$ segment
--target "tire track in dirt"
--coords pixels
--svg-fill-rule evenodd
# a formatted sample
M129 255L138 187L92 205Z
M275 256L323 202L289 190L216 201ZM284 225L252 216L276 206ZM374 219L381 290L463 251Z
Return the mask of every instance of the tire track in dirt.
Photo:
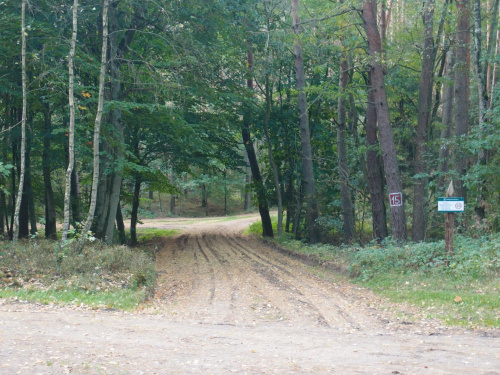
M291 304L289 303L278 294L274 293L271 299L268 291L273 288L283 289L280 285L280 281L270 278L270 274L261 269L252 262L252 258L238 250L234 247L221 240L220 234L210 234L203 237L206 242L207 248L212 251L221 264L228 270L229 277L228 282L231 283L231 308L228 314L228 319L239 322L244 321L250 324L249 317L254 317L260 320L276 320L283 319L284 314L278 306L287 305L287 310L291 309ZM245 264L250 264L252 267L246 267ZM242 264L242 255L245 260Z
M298 267L292 260L285 259L281 260L273 250L267 247L266 249L272 260L258 254L253 250L243 245L237 241L237 237L232 237L226 233L221 236L226 242L241 249L242 253L246 254L247 257L253 256L263 263L263 267L267 266L269 268L264 272L267 274L276 269L289 277L287 284L282 280L278 283L281 285L287 285L288 290L292 290L300 296L294 299L294 300L300 303L316 313L319 324L324 325L329 325L328 320L323 313L325 306L335 308L335 311L350 328L356 330L361 330L360 324L352 318L346 307L342 307L339 303L332 303L332 300L339 300L339 292L335 289L329 291L336 296L327 295L319 288L312 286L302 278L300 279L294 276L285 266L290 269ZM314 276L308 274L308 280L313 281L317 284L322 284L323 288L327 284L331 287L331 283L321 280ZM315 296L321 297L322 301L319 301ZM338 325L338 319L335 319L336 325ZM274 280L277 277L273 276Z
M208 268L210 276L210 292L209 303L212 304L214 300L215 296L215 272L208 257L201 245L199 240L199 236L196 236L196 243L198 247L200 252L203 256L203 257L206 261Z
M226 315L225 321L231 320L233 310L235 309L235 302L237 297L238 291L238 286L234 283L232 270L228 266L228 260L225 259L224 256L219 253L209 242L209 238L213 237L206 234L202 234L202 239L206 247L214 257L217 260L218 264L223 271L225 278L224 282L220 285L219 289L229 295L229 306L228 311Z
M284 277L293 278L292 273L283 267L263 257L246 247L240 244L228 235L221 235L216 237L225 242L236 252L236 248L240 248L238 254L243 255L242 259L245 262L251 263L253 268L254 272L258 274L270 284L282 293L288 293L286 300L288 300L286 311L291 307L296 313L304 318L313 320L314 322L323 326L331 326L319 308L306 297L297 286L289 281L285 281Z
M381 324L376 318L364 313L367 309L362 309L363 313L356 312L363 302L352 298L351 293L345 295L342 291L344 286L328 280L323 280L313 274L307 266L280 253L263 242L249 237L243 237L229 224L225 223L189 230L175 240L176 249L170 249L163 253L164 258L172 261L169 272L176 276L168 280L176 285L189 283L190 288L185 288L170 296L169 303L179 318L195 318L198 322L227 324L232 322L253 324L257 321L283 321L302 326L311 324L339 329L345 331L362 331L367 327Z

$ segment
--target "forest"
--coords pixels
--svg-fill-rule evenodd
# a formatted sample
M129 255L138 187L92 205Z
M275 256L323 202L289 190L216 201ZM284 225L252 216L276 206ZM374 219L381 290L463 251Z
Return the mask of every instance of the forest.
M40 234L49 239L67 241L79 233L81 247L88 232L107 243L136 244L143 203L160 195L169 196L170 214L176 214L175 201L184 195L196 196L201 215L213 197L223 200L224 212L256 208L261 215L263 236L279 236L286 232L311 243L365 243L391 239L418 242L444 238L444 215L437 210L438 197L444 197L452 181L455 196L465 199L465 212L456 216L457 232L477 237L500 230L500 131L498 70L499 58L499 0L141 0L78 0L61 2L50 0L0 1L0 235L6 241ZM277 227L270 223L276 212Z

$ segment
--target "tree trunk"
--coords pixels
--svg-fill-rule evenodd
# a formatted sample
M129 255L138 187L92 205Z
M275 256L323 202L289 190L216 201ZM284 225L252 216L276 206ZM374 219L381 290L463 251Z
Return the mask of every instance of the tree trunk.
M74 227L76 223L80 223L82 219L81 220L80 205L80 198L81 194L80 187L79 176L76 168L73 168L71 182L71 208L72 220L72 224Z
M93 174L91 200L89 211L83 232L77 247L77 251L79 252L83 249L86 233L90 230L93 220L96 206L97 194L99 179L99 155L100 127L101 123L104 103L104 88L106 72L107 58L108 30L108 18L109 0L103 0L103 35L99 84L98 107L94 127L94 132L93 147L94 151L93 156Z
M117 210L120 199L121 188L123 179L124 153L124 124L122 120L122 113L121 109L116 107L110 112L111 122L111 127L110 132L103 141L103 146L108 152L102 163L108 171L105 175L106 184L102 184L101 189L99 188L98 205L96 216L97 223L96 228L96 237L105 240L108 244L112 244L114 233ZM122 90L120 69L129 46L132 42L137 28L136 26L138 14L134 14L123 35L122 39L118 41L119 31L125 28L119 24L118 6L119 2L111 2L109 10L109 15L112 31L109 35L109 52L110 56L109 67L111 83L109 98L115 102L122 101Z
M206 184L204 183L202 183L201 196L201 207L207 207L208 203L207 191Z
M481 7L480 0L473 0L474 26L474 59L476 76L478 93L479 109L479 116L478 121L482 138L485 139L486 112L488 105L488 95L485 72L482 67L482 46L481 13ZM479 155L479 160L483 165L486 161L486 153L484 149L481 149Z
M170 200L170 211L171 215L175 215L176 213L176 196L173 194L172 193ZM175 184L175 175L173 169L172 170L170 178L170 182L173 184Z
M44 117L44 126L43 147L42 166L44 183L45 199L45 237L48 239L56 240L56 209L51 179L51 147L52 125L52 115L48 103L44 103L43 107Z
M366 117L366 143L367 149L366 154L368 182L370 194L370 198L372 209L372 223L374 236L379 243L388 236L387 222L384 190L384 186L382 162L379 152L379 142L377 136L377 117L374 94L374 90L369 87Z
M71 180L74 166L75 148L74 138L75 132L75 117L74 94L74 59L76 46L77 30L78 0L74 0L72 19L73 29L70 50L68 58L69 74L69 90L68 95L69 99L70 119L68 137L68 158L69 160L65 178L64 212L63 226L61 242L63 245L67 240L70 223L70 208L71 186Z
M26 126L27 104L26 54L26 39L25 24L26 4L27 0L22 0L21 21L21 38L22 42L21 45L22 67L22 100L23 104L21 126L21 144L20 167L20 174L17 199L15 203L14 220L13 231L13 242L17 243L19 235L19 218L23 194L25 174L25 159L26 137Z
M250 190L251 176L251 170L250 165L246 151L245 152L246 165L245 168L245 184L244 205L244 211L248 211L250 208L251 201L249 188Z
M298 186L297 189L297 198L296 203L294 220L293 225L293 233L295 238L298 239L300 218L301 217L303 200L303 187L302 180L299 180Z
M127 239L125 230L124 219L122 214L121 205L121 201L118 206L117 213L116 224L119 235L119 238L120 244L124 245L127 243Z
M372 59L370 72L376 107L378 126L387 185L388 189L389 197L395 197L390 206L391 218L391 231L393 238L399 241L405 241L407 237L406 228L406 218L404 208L404 200L402 194L402 186L397 158L393 132L391 125L388 105L384 82L384 77L383 68L380 61L380 55L382 51L380 37L376 22L376 0L366 0L363 5L362 18L368 41L369 53Z
M283 231L283 208L281 190L278 169L275 162L272 147L269 129L269 123L271 115L272 103L272 92L271 92L269 75L267 73L265 78L266 104L266 112L264 122L264 129L268 151L270 164L272 169L273 175L273 180L275 188L278 210L278 224L277 228L278 232L278 236L281 236Z
M445 186L445 180L447 176L449 165L450 149L448 145L453 133L453 112L454 90L454 79L455 51L451 50L447 52L446 60L446 73L443 88L442 126L441 137L443 144L440 148L439 157L439 169L440 175L438 185L438 191L441 191Z
M486 88L488 96L491 92L494 85L492 83L494 61L494 57L498 55L498 51L495 51L497 44L497 32L499 13L499 6L500 0L495 0L491 7L488 11L491 17L488 30L487 38L488 44L487 42L486 62L483 68L483 76L486 77ZM488 108L490 107L491 101L491 96L488 104Z
M0 189L0 236L4 237L3 236L8 233L9 229L7 206L7 198L5 193L3 189ZM4 106L5 110L5 119L2 126L0 126L1 130L7 129L10 122L10 95L7 93L5 96ZM8 146L6 136L1 141L1 154L2 160L6 161L8 157L7 150ZM8 176L0 177L0 185L6 185L8 180Z
M460 138L468 135L468 129L469 87L470 77L469 79L470 63L470 37L469 33L470 23L469 13L470 0L457 0L457 19L456 42L455 89L455 135L458 137L457 142L461 143ZM459 151L456 156L456 167L459 177L455 182L455 188L456 196L462 197L466 200L467 193L463 181L463 179L467 171L467 158L463 152Z
M245 108L243 116L242 136L245 148L252 173L254 187L257 195L258 205L262 226L262 235L265 237L274 237L272 223L269 212L269 208L265 189L261 174L250 131L250 116L249 109ZM254 62L251 41L248 42L247 61L248 70L247 79L247 87L251 93L253 90L253 64Z
M285 195L287 210L286 222L285 226L285 230L288 234L290 231L290 224L293 224L294 213L295 213L293 201L294 193L294 177L293 170L294 170L292 161L290 161L290 170L288 180L285 187Z
M252 172L252 176L257 196L259 212L261 217L262 226L263 230L262 235L265 237L274 237L273 230L264 186L260 172L260 170L249 130L250 126L248 122L247 116L244 116L244 123L242 129L242 136Z
M315 243L320 242L320 233L316 223L319 214L316 201L315 192L315 186L313 160L309 127L309 120L305 87L305 75L301 44L299 40L299 36L301 32L300 21L298 14L299 0L292 0L292 6L293 28L295 36L294 47L296 75L298 95L301 146L302 150L302 170L305 187L305 194L307 209L306 208L309 234L309 239L311 243Z
M415 175L417 175L414 187L412 238L413 242L419 242L424 240L425 236L428 203L427 190L428 179L418 175L428 172L425 159L427 136L429 125L433 80L434 56L434 32L433 28L434 0L428 0L425 4L423 16L424 32L423 55L422 66L419 89L418 116L415 145Z
M133 195L132 200L131 220L130 225L130 242L131 246L136 246L138 242L137 239L137 231L136 229L138 217L138 211L140 203L140 192L142 180L141 181L141 177L138 173L135 178Z
M16 173L16 168L12 168L11 179L12 192L11 197L11 207L10 220L9 239L13 240L14 236L14 220L15 216L16 206L17 197L15 193L16 189L16 184L18 173ZM12 166L18 166L17 145L17 141L15 138L12 142Z
M25 174L26 172L25 181L25 197L27 201L28 207L28 211L29 221L30 227L29 234L33 235L37 235L37 222L36 218L34 198L32 185L31 168L31 161L32 139L32 130L27 133L27 140ZM28 129L34 129L33 128L33 117L29 115L29 125Z
M337 133L337 146L338 160L339 180L343 213L344 238L347 243L351 243L355 235L353 208L349 185L348 186L349 176L347 154L346 133L347 129L346 122L346 92L348 81L348 72L349 68L347 60L343 54L341 57L340 74L339 87L338 110Z

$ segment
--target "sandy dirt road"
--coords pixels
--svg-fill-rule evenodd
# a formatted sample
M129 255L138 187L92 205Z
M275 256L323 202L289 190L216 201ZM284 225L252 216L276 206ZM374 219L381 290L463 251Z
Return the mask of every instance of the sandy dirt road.
M157 255L158 286L154 298L141 312L89 311L78 309L0 302L0 374L340 374L461 374L500 375L500 332L496 330L476 332L446 328L436 322L410 318L413 312L404 306L391 305L368 291L352 285L331 271L310 267L284 256L259 240L242 236L241 231L256 217L246 215L236 220L212 219L207 221L166 219L144 222L144 226L163 228L182 228L183 234L163 241Z

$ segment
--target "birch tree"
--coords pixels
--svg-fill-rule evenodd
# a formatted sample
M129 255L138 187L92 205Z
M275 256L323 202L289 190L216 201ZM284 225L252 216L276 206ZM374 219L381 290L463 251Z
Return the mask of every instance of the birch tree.
M21 203L23 196L25 173L26 134L27 101L27 90L26 59L26 33L25 22L26 6L27 0L22 0L21 19L21 48L22 70L22 103L21 138L20 172L18 191L15 204L13 235L13 242L17 243L19 235L19 218Z
M70 220L70 206L71 184L71 179L74 167L75 149L74 134L75 136L75 116L74 93L74 59L76 46L77 32L77 24L78 0L74 0L72 18L73 29L72 34L69 57L68 56L69 76L69 108L70 112L69 135L69 161L66 173L64 203L64 216L62 236L61 243L64 244L67 239L68 235Z
M77 247L77 251L82 251L84 244L86 235L90 230L93 220L96 206L97 194L99 179L99 166L100 162L99 157L99 152L100 130L103 112L104 100L104 88L106 75L107 61L108 37L108 20L109 0L104 0L103 4L102 27L103 27L102 38L101 66L100 70L99 83L98 106L94 127L93 150L93 173L91 199L87 219Z

